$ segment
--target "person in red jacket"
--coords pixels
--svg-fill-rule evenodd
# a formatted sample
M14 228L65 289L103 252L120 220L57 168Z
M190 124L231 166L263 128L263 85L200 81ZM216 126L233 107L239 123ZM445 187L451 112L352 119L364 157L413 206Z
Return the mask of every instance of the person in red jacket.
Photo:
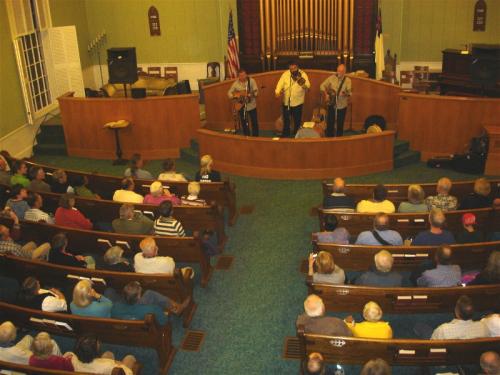
M63 194L59 201L59 206L56 211L55 216L55 221L56 225L89 230L93 228L92 222L83 215L78 209L74 207L75 203L75 198L74 194Z

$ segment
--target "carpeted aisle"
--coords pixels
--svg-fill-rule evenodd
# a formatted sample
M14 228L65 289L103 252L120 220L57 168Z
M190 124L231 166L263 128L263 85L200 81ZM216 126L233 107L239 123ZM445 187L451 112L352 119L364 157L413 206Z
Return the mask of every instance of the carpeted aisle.
M171 369L171 374L297 374L299 362L282 359L284 337L295 335L294 323L297 315L302 312L302 304L306 294L304 276L299 271L300 260L306 257L310 249L310 234L318 228L317 217L310 216L310 208L321 203L321 187L319 181L273 181L229 176L237 185L237 206L253 206L253 212L239 217L236 225L227 229L229 240L224 254L236 256L232 267L226 271L215 271L209 285L203 289L197 286L194 293L198 306L190 329L206 331L206 338L199 353L178 352ZM350 182L368 183L387 182L432 182L445 174L454 179L471 179L475 176L428 169L421 163L390 172L346 179ZM110 162L77 158L57 157L36 157L37 161L63 167L120 175L124 168L111 166ZM451 314L413 317L387 317L398 337L412 337L412 323L416 320L426 320L433 324L450 319ZM134 353L146 365L144 374L155 374L154 352L134 349ZM197 164L185 159L177 162L177 169L190 177L194 176ZM178 347L184 333L179 321L174 319L174 344ZM159 172L160 161L148 163L146 168L154 174ZM396 369L395 373L405 374L414 373L414 369ZM357 368L346 368L346 374L357 373Z

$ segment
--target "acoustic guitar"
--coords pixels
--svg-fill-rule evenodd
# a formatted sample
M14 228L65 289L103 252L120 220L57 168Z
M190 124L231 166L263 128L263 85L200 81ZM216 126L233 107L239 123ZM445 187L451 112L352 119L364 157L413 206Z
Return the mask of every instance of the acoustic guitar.
M332 88L328 88L327 90L323 92L322 99L322 105L326 106L335 106L336 104L336 92Z
M246 105L244 104L248 104L251 99L251 93L245 90L240 90L242 91L235 91L233 94L233 99L232 97L233 103L233 111L238 112Z

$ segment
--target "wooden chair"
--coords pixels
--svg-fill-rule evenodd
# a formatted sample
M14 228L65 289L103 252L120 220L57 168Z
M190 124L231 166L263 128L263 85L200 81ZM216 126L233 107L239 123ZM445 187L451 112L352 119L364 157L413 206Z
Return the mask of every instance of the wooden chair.
M459 340L428 340L394 339L389 340L327 336L305 333L302 325L296 329L304 362L310 353L317 352L322 354L327 364L354 364L361 365L374 358L380 358L386 361L391 366L419 366L467 364L476 364L481 354L488 350L497 351L500 346L500 338L490 338Z
M143 68L141 67L137 67L137 74L139 75L144 73Z
M208 202L214 201L218 205L227 209L229 218L228 223L233 226L236 221L238 216L236 204L235 184L228 181L223 182L201 183L200 198L204 199ZM112 199L113 192L120 186L122 177L98 174L99 173L88 173L81 171L65 170L70 180L77 176L84 176L88 178L90 189L106 199ZM188 195L187 188L189 182L164 182L165 186L174 187L177 191L178 195ZM153 180L135 180L136 186L136 192L144 195L149 193L149 187ZM58 168L42 164L26 161L29 167L35 166L39 166L43 167L49 177ZM8 157L10 161L16 160Z
M384 66L385 68L383 72L383 80L390 83L397 84L396 70L397 60L397 54L391 55L390 50L388 49L386 54L384 57Z
M10 370L16 373L20 373L24 374L35 375L43 374L48 375L91 375L91 373L73 372L35 367L33 366L16 364L10 362L0 361L0 369L5 370ZM117 367L112 370L111 375L125 375L125 371L122 369ZM132 370L135 375L140 375L140 363L137 367Z
M485 231L496 230L500 227L500 213L492 208L479 209L458 211L450 211L446 212L446 220L447 228L453 232L458 232L463 228L461 220L463 214L469 212L476 214L476 224ZM394 230L398 231L404 238L416 235L420 232L428 229L428 213L395 213L389 215L389 227ZM363 231L369 230L373 230L373 220L376 214L354 213L333 213L323 209L319 209L318 212L320 227L323 231L324 216L331 213L337 217L339 227L345 227L351 235L357 235Z
M400 71L400 86L404 89L412 89L413 87L414 75L413 71Z
M210 62L208 63L207 64L207 78L219 78L220 81L220 63L218 62Z
M444 288L404 287L394 287L388 288L347 285L337 285L314 283L309 275L306 282L309 294L318 294L322 299L328 312L362 312L365 304L370 301L378 303L385 314L411 314L424 313L453 312L456 302L461 295L467 295L474 301L474 306L478 311L489 310L497 310L500 306L500 284L462 287L463 286Z
M38 223L25 221L21 221L20 225L24 239L28 240L32 240L37 243L48 242L58 233L62 232L66 233L69 243L68 248L77 253L84 253L93 255L96 259L101 259L107 249L112 245L119 245L124 249L126 257L131 258L139 251L139 242L147 236L143 235L131 235L106 232L82 230L73 228L61 227L44 223ZM209 257L202 248L200 239L192 237L171 237L157 236L154 237L158 247L160 256L171 256L176 262L183 263L192 263L199 264L200 270L201 286L205 287L208 283L211 277L213 271ZM0 223L11 227L12 222L7 219L0 219Z
M172 344L172 330L170 322L163 326L158 325L153 315L148 314L143 321L135 320L121 320L89 317L60 313L50 313L9 304L4 302L0 302L0 309L5 320L10 320L18 327L22 327L32 330L48 332L52 334L76 338L86 333L94 333L102 342L115 344L150 348L156 350L159 360L160 374L167 374L176 351Z
M429 79L429 66L415 66L414 69L414 73L413 88L419 91L428 92L430 88L431 84L430 80Z
M161 67L148 67L147 69L148 75L156 77L161 77Z
M174 79L175 82L178 82L178 68L176 67L164 67L164 78L169 79Z
M326 251L332 254L336 265L345 270L358 271L368 270L373 266L375 254L382 250L388 250L392 255L394 260L393 269L398 270L411 270L417 268L424 260L433 260L438 247L424 246L381 246L347 245L327 244L314 242L313 247L315 251ZM500 241L490 242L468 244L450 245L453 251L452 256L452 263L460 265L465 270L482 269L487 263L488 258L491 252L500 249Z
M153 290L180 304L188 299L191 301L182 314L184 328L189 326L197 306L193 298L193 286L189 275L183 277L178 269L172 277L160 274L141 274L133 272L128 273L63 266L41 261L30 260L4 254L0 259L0 265L4 275L17 279L21 285L25 277L34 276L45 285L53 285L64 286L70 291L77 282L83 279L93 280L95 288L102 293L106 287L110 287L119 292L130 282L135 281L140 283L144 290Z

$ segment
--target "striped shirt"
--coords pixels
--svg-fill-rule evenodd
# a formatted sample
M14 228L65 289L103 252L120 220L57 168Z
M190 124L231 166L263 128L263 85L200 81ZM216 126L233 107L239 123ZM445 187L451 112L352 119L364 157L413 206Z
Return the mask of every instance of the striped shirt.
M154 230L156 235L170 236L175 237L185 237L185 232L182 225L179 221L174 218L170 217L166 218L161 216L160 218L156 219L154 223Z
M39 209L35 208L30 208L32 209L27 210L24 217L25 220L30 221L38 222L43 221L49 224L54 224L54 218L52 217L47 213Z

